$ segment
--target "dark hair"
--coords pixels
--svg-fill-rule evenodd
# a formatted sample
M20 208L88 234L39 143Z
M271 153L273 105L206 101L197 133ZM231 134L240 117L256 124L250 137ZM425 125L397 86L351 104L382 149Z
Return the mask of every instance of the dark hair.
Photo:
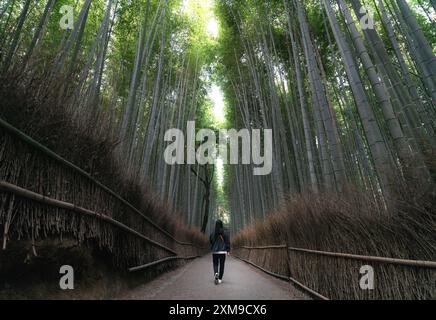
M218 236L223 235L224 231L223 222L221 220L217 220L215 224L214 239L214 241L216 241L218 237Z

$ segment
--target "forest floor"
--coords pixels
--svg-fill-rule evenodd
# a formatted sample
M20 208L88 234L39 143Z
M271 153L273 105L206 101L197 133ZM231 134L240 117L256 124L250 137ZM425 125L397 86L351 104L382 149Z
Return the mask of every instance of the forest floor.
M294 300L301 299L305 300L309 298L298 290L288 283L270 276L255 268L231 256L227 256L223 281L220 285L214 285L211 254L197 259L173 271L163 274L152 281L127 292L116 299L150 300L257 300Z

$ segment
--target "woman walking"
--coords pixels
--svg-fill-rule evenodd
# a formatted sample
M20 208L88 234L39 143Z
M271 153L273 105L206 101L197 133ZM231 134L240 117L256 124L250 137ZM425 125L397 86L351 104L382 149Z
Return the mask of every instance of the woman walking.
M225 231L223 226L223 222L221 220L217 220L215 226L215 230L210 236L210 241L213 259L213 265L215 281L216 285L222 282L224 272L224 268L226 256L230 251L230 240L229 236Z

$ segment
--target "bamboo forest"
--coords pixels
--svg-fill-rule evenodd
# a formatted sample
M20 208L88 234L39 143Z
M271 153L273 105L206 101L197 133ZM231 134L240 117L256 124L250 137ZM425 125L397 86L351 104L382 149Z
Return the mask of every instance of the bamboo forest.
M0 299L248 299L257 300L284 299L436 299L436 0L7 0L0 0ZM68 277L74 273L75 288Z

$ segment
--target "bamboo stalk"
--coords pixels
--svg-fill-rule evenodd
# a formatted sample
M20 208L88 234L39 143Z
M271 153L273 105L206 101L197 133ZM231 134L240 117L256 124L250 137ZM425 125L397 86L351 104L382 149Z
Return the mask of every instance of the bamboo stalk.
M312 295L316 297L321 300L330 300L330 299L324 296L310 288L302 284L302 283L291 277L289 277L289 280L298 286Z
M8 226L8 222L6 221L4 228L4 233L3 238L2 249L5 250L6 250L7 244Z
M172 256L174 257L169 257L165 258L152 262L139 266L129 268L128 270L129 272L133 272L145 269L158 264L162 264L161 263L173 260L189 260L194 259L200 257L198 256L183 257L177 256Z
M12 218L12 212L13 206L15 199L16 198L12 197L11 203L10 203L6 217L4 228L3 240L2 249L5 250L6 250L8 238L9 229Z

